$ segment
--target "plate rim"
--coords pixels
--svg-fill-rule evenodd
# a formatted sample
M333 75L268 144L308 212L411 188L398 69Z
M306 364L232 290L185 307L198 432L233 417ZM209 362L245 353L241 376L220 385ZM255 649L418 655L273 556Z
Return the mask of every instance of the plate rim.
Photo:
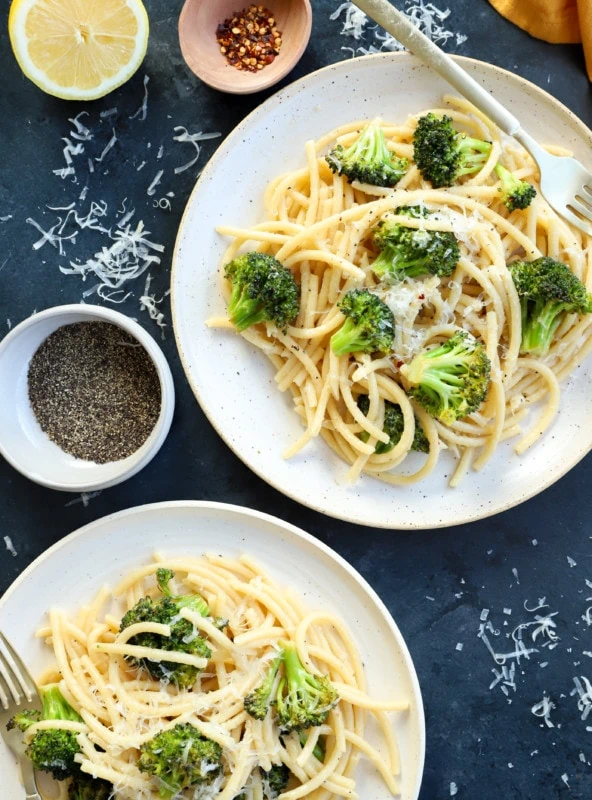
M574 456L563 461L557 473L548 480L536 485L533 489L493 510L484 508L478 514L467 514L451 522L439 522L426 527L412 520L396 523L361 520L337 509L329 511L313 499L303 499L255 465L249 455L243 455L219 426L202 400L199 386L193 377L181 343L180 326L177 322L176 281L180 246L189 211L203 182L224 155L228 143L238 136L253 117L269 104L280 101L283 94L323 73L338 69L353 62L409 60L423 66L422 60L407 51L389 53L378 53L335 62L308 73L274 93L245 116L228 134L211 157L200 174L189 196L179 224L171 261L170 293L171 319L177 350L186 379L197 402L211 426L230 450L242 463L262 480L280 493L303 506L326 516L347 522L381 530L433 530L469 524L503 513L537 496L561 479L586 457L592 450L592 437L587 445ZM532 90L561 110L576 128L580 128L592 148L592 130L573 112L559 100L544 89L519 75L489 62L466 56L452 55L453 60L462 64L475 64L486 67L521 84L525 90Z
M192 512L220 511L240 518L245 517L263 521L316 548L345 571L363 591L383 618L395 640L403 658L403 663L410 680L419 723L418 768L412 796L415 800L419 798L425 767L426 741L426 724L422 693L415 666L405 639L395 619L382 599L362 574L334 549L303 529L283 519L259 510L235 504L202 500L171 500L133 506L101 517L76 529L60 539L37 556L15 579L0 598L0 616L10 598L35 571L38 566L73 541L84 538L88 533L106 524L138 514L180 509Z

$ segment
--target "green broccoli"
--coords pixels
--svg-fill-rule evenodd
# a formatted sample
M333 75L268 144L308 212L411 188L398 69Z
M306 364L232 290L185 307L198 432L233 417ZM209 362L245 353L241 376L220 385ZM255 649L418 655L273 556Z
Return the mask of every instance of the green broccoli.
M411 386L410 394L433 416L445 423L451 423L477 410L486 396L489 384L491 366L483 344L465 331L457 331L451 338L435 348L423 350L413 358L409 365L403 365L399 370Z
M390 308L375 294L366 289L356 289L347 293L338 304L346 318L342 326L333 335L331 339L331 346L334 353L339 356L352 352L373 352L377 351L390 352L394 338L394 315Z
M264 787L264 797L273 800L286 789L291 774L289 768L284 764L273 765L269 771L261 770Z
M325 158L331 170L338 174L344 174L350 182L357 181L383 187L393 187L406 172L408 165L407 159L399 158L388 149L383 131L379 124L371 123L364 128L359 136L348 149L340 145L335 146Z
M265 771L260 767L258 768L263 781L263 798L266 800L275 800L281 792L285 790L288 784L291 772L288 767L283 764L278 765L272 765L269 771ZM247 800L247 794L241 791L241 794L235 797L234 800Z
M268 711L271 703L271 697L277 673L283 658L283 653L280 652L272 662L262 682L250 693L244 699L244 707L248 714L257 719L262 720L266 717Z
M37 769L49 772L57 780L63 780L78 773L79 769L74 757L80 752L76 732L56 728L39 730L34 735L26 750L27 755ZM17 727L24 731L37 722L46 720L84 722L80 716L64 698L57 684L50 684L39 688L42 704L42 712L28 711L16 714L7 725L9 729Z
M373 243L381 252L372 265L372 269L379 279L387 279L401 280L407 277L414 278L429 273L439 276L450 276L456 267L460 256L459 246L455 236L452 232L431 231L407 227L391 219L386 218L380 221L374 230L372 237ZM425 217L431 213L425 206L403 206L396 209L398 215L403 214L414 218Z
M205 737L189 723L182 723L160 733L141 746L138 767L141 771L151 775L158 779L160 797L168 800L183 790L197 785L210 783L222 769L222 751L219 744Z
M403 414L399 405L386 400L384 418L383 431L389 435L389 441L386 443L378 441L375 448L375 454L385 454L394 448L400 440L404 429L404 421ZM429 442L423 429L416 418L414 436L410 450L429 454ZM367 395L360 395L357 400L358 406L364 415L367 416L370 403ZM365 431L359 434L362 441L368 441L370 435Z
M89 775L81 772L74 777L69 787L68 794L68 800L110 800L114 793L114 789L111 783L100 779L94 779Z
M564 316L570 313L583 314L592 313L592 296L581 281L576 277L566 265L549 257L541 257L531 262L517 261L508 266L517 292L520 298L522 317L522 333L521 352L542 356L548 352L554 335Z
M313 749L313 755L319 762L324 762L325 756L325 749L324 742L319 738ZM306 746L307 738L305 733L301 731L299 734L299 740L302 747Z
M276 707L281 730L287 732L294 730L298 731L323 724L326 720L330 710L339 702L339 696L327 677L314 675L308 672L300 661L295 644L291 642L282 643L284 672L276 693Z
M509 211L513 211L517 209L525 209L529 206L536 195L536 189L529 183L520 179L515 176L498 162L495 167L495 171L500 181L501 200L505 204Z
M451 186L462 176L472 174L480 170L488 159L491 149L491 143L470 137L454 128L452 118L446 115L439 117L430 112L419 119L413 137L415 161L423 177L431 182L434 188Z
M179 617L179 613L184 607L206 617L210 614L208 605L200 595L172 596L168 585L174 575L172 571L160 568L156 572L158 585L164 596L155 603L148 596L142 599L124 615L120 627L121 632L133 624L143 622L155 622L172 626L170 637L152 633L142 633L132 637L128 642L133 645L192 654L209 659L212 653L205 639L197 634L191 622ZM195 683L199 670L193 666L164 661L158 662L126 656L128 661L145 670L156 680L173 683L180 688L190 688Z
M225 266L225 276L231 284L231 294L228 309L230 319L238 331L242 331L251 326L266 321L275 323L280 330L285 330L298 314L300 302L300 291L291 271L283 266L277 259L270 255L254 251L236 257Z

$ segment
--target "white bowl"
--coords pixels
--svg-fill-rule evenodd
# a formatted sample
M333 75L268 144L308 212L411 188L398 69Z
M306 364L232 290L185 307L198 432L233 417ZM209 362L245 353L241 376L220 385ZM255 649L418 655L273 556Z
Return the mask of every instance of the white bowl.
M50 488L77 493L107 488L123 481L137 473L154 457L164 442L171 425L175 401L175 391L170 369L162 350L151 336L138 324L121 313L96 306L74 304L49 308L26 319L12 330L0 344L0 452L13 467L33 481ZM124 459L103 464L79 459L65 452L48 437L36 419L28 399L28 371L30 360L38 348L49 335L61 326L86 321L98 321L115 324L136 339L144 348L153 362L158 374L161 390L161 407L158 419L148 438L136 452Z

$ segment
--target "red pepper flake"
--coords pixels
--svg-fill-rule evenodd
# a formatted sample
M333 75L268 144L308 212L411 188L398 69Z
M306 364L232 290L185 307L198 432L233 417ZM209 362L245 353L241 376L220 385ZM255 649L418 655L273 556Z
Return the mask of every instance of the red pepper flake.
M418 294L418 298L419 300L423 300L425 299L425 295L423 293L419 295Z
M257 72L273 62L279 53L282 42L282 33L276 28L274 15L267 7L252 4L240 11L234 12L232 16L217 26L216 38L220 47L220 51L231 65L242 71Z
M403 366L404 362L402 361L397 361L396 363L396 367L399 369Z

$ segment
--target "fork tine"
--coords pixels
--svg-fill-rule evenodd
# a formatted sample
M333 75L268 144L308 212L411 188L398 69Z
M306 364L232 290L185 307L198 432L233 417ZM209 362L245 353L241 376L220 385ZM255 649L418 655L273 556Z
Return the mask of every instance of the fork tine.
M592 215L592 197L588 198L583 191L580 194L575 196L575 200L573 206L578 207L574 204L578 201L582 207L586 209L587 215ZM583 213L584 213L582 209L578 208Z
M10 697L18 706L24 697L17 687L17 684L15 683L14 676L7 661L0 651L0 684L4 690L8 701L10 704ZM6 709L9 706L5 705Z
M582 219L571 211L570 208L574 201L572 200L569 207L560 209L561 215L576 227L587 235L592 237L592 219L590 216L590 212L586 210L585 215L588 219L591 219L590 223Z
M0 706L6 710L8 710L10 703L9 696L10 694L8 686L3 678L1 671L0 673Z
M592 207L580 196L575 196L571 201L569 205L570 209L577 211L581 216L585 218L583 221L585 222L589 221L592 222Z
M589 185L583 185L582 188L582 192L592 197L592 185L588 186Z
M0 643L8 654L12 664L5 658L4 660L12 669L13 676L21 688L27 700L31 701L37 691L36 686L28 671L20 658L5 636L0 631ZM2 661L0 649L0 665Z

